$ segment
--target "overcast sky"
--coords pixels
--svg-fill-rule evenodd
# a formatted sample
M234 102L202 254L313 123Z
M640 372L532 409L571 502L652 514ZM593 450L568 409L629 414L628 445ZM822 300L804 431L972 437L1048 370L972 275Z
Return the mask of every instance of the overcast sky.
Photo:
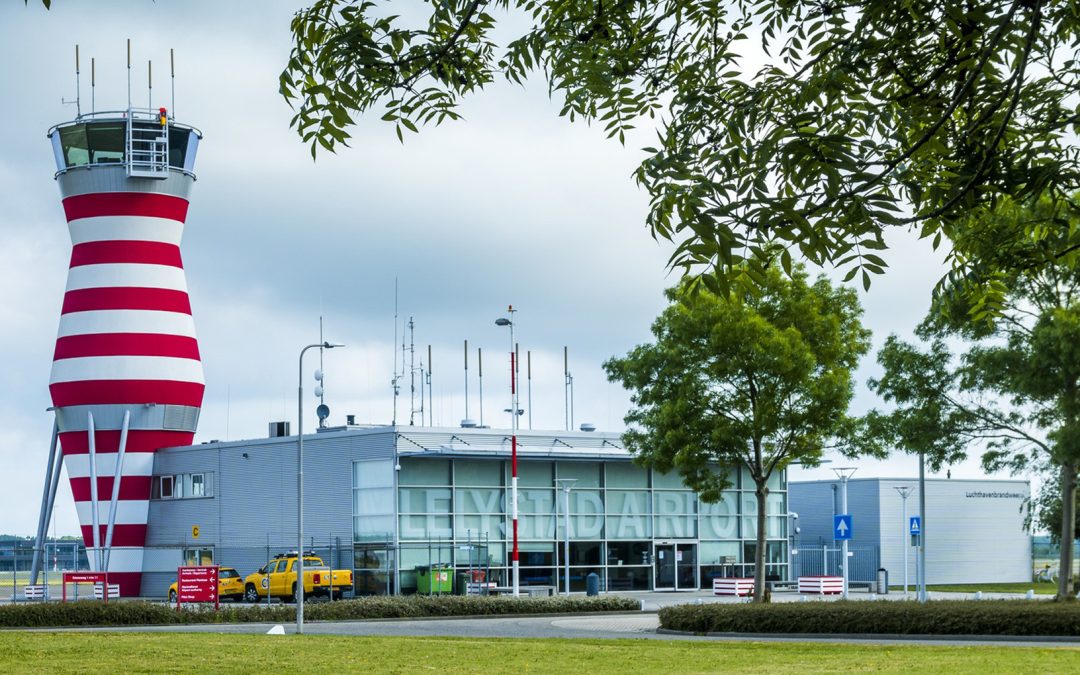
M470 340L470 417L480 419L475 349L484 349L484 424L507 426L509 334L493 324L510 302L518 309L516 331L522 352L533 351L533 428L561 429L564 425L562 346L568 346L575 387L575 425L589 421L604 431L620 431L629 396L604 378L601 363L650 338L649 325L664 305L662 290L676 280L664 268L671 246L653 241L644 226L649 198L630 177L653 133L645 128L621 146L596 129L560 118L541 81L524 88L499 84L465 102L464 121L426 130L402 144L377 116L359 121L350 149L314 162L288 124L292 112L277 94L277 77L290 51L289 20L303 2L166 2L98 0L46 11L35 1L0 4L0 89L6 99L0 129L0 283L3 317L0 323L0 460L7 487L0 492L0 534L34 532L52 424L48 382L70 251L46 130L75 116L75 98L74 44L82 48L82 110L90 109L89 58L97 58L97 110L126 108L125 38L134 40L133 104L147 105L146 61L154 61L154 106L169 106L168 49L177 51L176 114L205 133L182 249L207 385L197 440L263 437L270 421L296 418L296 359L301 346L318 340L318 316L324 316L327 339L349 345L326 354L327 394L333 424L354 413L359 422L388 423L393 415L394 308L396 278L400 324L413 317L418 360L433 346L433 416L437 425L457 425L465 414L462 340ZM906 233L895 234L887 258L893 268L860 298L877 347L891 331L907 336L926 310L930 289L942 272L941 255ZM915 460L902 455L884 462L859 462L859 476L915 476ZM57 500L55 531L76 533L77 521L66 478ZM864 382L876 371L871 355L858 373L857 411L876 405ZM976 461L952 468L952 477L983 477ZM398 404L398 421L409 423L408 377ZM833 477L825 467L814 471L793 470L790 478ZM310 393L317 359L310 359L305 386Z

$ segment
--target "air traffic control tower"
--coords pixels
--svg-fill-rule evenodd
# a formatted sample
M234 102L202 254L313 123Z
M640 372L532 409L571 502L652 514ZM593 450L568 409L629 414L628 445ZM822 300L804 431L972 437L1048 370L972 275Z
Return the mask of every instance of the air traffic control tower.
M92 571L108 571L109 584L119 584L121 596L139 595L152 480L153 453L162 447L190 445L196 429L204 391L204 380L180 250L180 245L195 176L193 169L201 132L175 121L166 108L129 108L125 110L83 114L48 131L57 166L57 180L73 246L49 385L56 421L39 526L39 541L51 514L62 462L66 467Z

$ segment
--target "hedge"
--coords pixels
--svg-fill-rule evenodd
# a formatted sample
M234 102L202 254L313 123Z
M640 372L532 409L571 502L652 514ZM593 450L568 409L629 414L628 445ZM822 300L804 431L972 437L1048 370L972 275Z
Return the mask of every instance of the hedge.
M66 603L23 603L0 606L0 627L122 626L203 623L286 623L295 621L295 607L291 605L236 607L223 605L218 612L209 606L190 606L177 611L174 605L142 601L103 602L86 600ZM637 611L641 607L638 600L623 597L571 598L557 597L535 598L438 596L385 596L305 604L305 619L313 621L330 621L387 618L410 618L491 615Z
M1080 636L1080 603L1018 600L970 601L934 601L926 603L880 600L794 603L681 605L662 608L659 613L660 628L693 633L879 634L947 635Z

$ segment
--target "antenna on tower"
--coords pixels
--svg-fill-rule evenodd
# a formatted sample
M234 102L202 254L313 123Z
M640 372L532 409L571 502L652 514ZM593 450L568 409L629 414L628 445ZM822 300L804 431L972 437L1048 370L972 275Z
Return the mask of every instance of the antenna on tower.
M76 99L77 113L77 117L81 117L81 112L80 73L79 44L75 44L75 56L77 92Z
M81 116L81 101L80 88L81 84L80 71L79 44L75 44L75 59L76 81L76 99L73 101L61 98L61 104L68 105L74 103L77 109L77 118Z
M170 67L171 89L171 94L170 107L173 119L176 119L175 104L175 69L174 50L170 47Z
M127 40L127 82L128 104L128 109L131 110L131 40L129 37Z

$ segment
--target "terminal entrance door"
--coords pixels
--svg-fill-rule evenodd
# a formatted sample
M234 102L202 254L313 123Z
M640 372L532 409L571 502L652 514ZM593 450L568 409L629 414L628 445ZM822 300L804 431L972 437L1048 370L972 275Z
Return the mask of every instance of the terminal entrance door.
M699 589L697 573L697 543L655 543L654 548L653 562L654 582L653 586L654 590L695 590Z

